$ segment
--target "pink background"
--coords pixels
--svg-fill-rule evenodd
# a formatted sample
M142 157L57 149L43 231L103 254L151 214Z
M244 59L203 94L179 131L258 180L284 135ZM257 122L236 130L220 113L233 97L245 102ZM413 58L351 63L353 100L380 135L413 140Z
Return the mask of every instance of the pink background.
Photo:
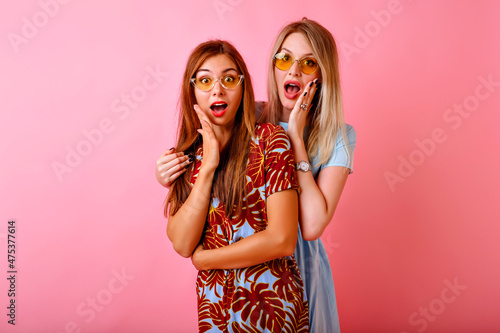
M247 61L259 100L265 99L266 67L272 42L282 25L305 16L318 21L331 31L342 49L340 53L346 120L356 128L358 136L354 173L350 176L337 213L322 238L329 254L335 281L342 332L498 332L500 289L499 200L500 194L499 118L500 92L500 2L492 0L470 1L379 0L361 1L226 0L194 1L99 1L27 0L8 4L0 12L0 252L0 317L1 332L196 332L197 326L195 271L189 260L175 254L166 236L162 207L166 192L154 179L155 161L164 150L173 146L176 127L176 104L182 72L189 53L196 44L213 37L232 41ZM16 220L16 326L8 325L7 224L10 218Z

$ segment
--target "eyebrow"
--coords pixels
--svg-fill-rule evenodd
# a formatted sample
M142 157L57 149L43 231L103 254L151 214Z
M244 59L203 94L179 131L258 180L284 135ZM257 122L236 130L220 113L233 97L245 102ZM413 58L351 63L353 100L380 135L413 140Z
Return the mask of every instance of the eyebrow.
M239 72L236 69L232 68L228 68L226 69L221 73L226 73L230 71L232 71ZM207 69L202 68L198 69L197 73L202 71L207 72L212 72L212 71L208 69Z
M292 54L293 56L293 52L290 50L284 47L281 48L282 52L284 50ZM312 53L308 53L302 56L303 57L310 56L314 56L314 54Z

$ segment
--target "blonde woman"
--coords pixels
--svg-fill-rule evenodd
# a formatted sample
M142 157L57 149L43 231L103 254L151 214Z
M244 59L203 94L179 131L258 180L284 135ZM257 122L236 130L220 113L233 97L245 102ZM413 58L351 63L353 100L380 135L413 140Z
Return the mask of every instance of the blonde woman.
M259 121L279 124L286 130L291 142L297 167L297 177L300 188L299 203L299 216L300 228L295 252L295 256L304 284L309 306L310 331L318 333L329 332L340 332L339 321L332 275L328 257L320 237L332 219L348 177L352 171L353 153L356 143L356 134L353 127L344 123L337 48L334 39L330 32L315 21L304 19L289 24L282 29L275 41L270 59L268 82L268 103L263 106ZM156 176L161 185L167 186L182 173L191 162L190 157L181 152L166 151L157 162Z
M336 44L330 32L315 21L304 19L288 25L280 32L274 44L270 62L268 85L268 102L259 120L279 124L287 131L291 141L297 168L297 176L300 188L299 205L300 230L295 255L304 284L309 302L311 332L340 332L333 280L328 257L320 237L332 219L348 176L352 171L353 152L356 142L356 134L352 126L346 125L344 121ZM313 90L308 94L308 88ZM310 96L315 92L317 96Z

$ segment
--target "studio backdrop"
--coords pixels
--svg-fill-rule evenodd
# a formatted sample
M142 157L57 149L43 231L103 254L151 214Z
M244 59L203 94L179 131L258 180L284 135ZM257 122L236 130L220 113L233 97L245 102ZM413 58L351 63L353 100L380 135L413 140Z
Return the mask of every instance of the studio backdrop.
M500 3L494 0L466 1L384 0L319 1L273 0L140 1L22 0L1 3L0 24L0 331L20 333L197 332L197 315L195 281L197 272L189 260L176 255L167 237L163 206L167 191L156 182L154 172L157 158L175 143L178 114L177 104L183 72L189 52L200 42L219 37L236 45L249 67L258 100L266 100L266 74L273 40L285 24L306 17L317 21L331 31L338 45L346 122L355 128L358 136L353 169L333 219L322 238L328 253L334 277L342 332L420 332L499 332L500 324L498 313L500 294L500 221L499 132L500 78Z

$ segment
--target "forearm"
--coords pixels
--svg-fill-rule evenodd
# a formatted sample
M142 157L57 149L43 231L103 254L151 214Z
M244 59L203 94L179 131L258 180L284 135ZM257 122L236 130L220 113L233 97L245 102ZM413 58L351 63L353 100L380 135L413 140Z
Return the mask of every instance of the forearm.
M232 269L253 266L270 260L294 254L297 239L298 227L298 201L297 194L295 190L290 189L270 195L267 199L267 228L261 231L244 238L230 245L216 249L195 251L192 259L194 264L199 270L206 269Z
M297 237L297 230L294 235L282 236L274 235L266 230L259 232L230 245L216 249L200 251L198 261L200 270L217 269L234 269L253 266L259 264L278 258L292 255L295 249Z
M173 245L175 251L182 256L187 258L191 255L201 239L207 217L214 172L204 172L200 170L198 177L187 199L177 212L169 217L167 225L167 234Z
M337 199L329 200L327 199L310 171L307 172L297 171L297 177L300 189L299 204L299 219L302 235L305 240L314 240L320 237L330 222L332 218L340 197L340 194L343 188L343 184ZM304 142L301 137L300 139L291 140L291 141L296 162L304 160L309 162L307 153ZM329 184L329 186L337 186L337 184Z

